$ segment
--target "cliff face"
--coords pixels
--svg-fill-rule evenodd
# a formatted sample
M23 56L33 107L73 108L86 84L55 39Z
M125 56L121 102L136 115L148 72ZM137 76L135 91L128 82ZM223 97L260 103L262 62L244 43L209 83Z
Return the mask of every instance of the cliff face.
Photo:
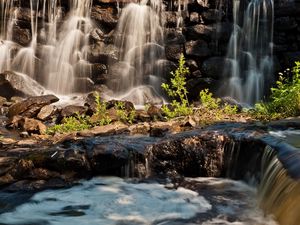
M185 54L191 73L188 78L188 86L191 97L197 97L200 89L208 87L215 91L224 83L225 58L233 26L232 5L231 1L208 0L207 2L189 0L178 9L177 1L163 1L166 10L161 12L161 19L164 25L164 43L166 60L164 68L161 72L163 77L168 78L169 71L174 69L181 53ZM88 75L97 85L106 84L108 80L113 79L113 71L109 69L119 59L120 51L114 44L115 37L114 32L117 26L121 9L134 0L93 0L90 16L94 25L88 35L88 42L82 47L87 62L91 67ZM282 70L293 65L294 60L300 60L300 0L289 1L278 0L274 2L274 71ZM13 48L12 55L23 47L30 45L33 31L32 17L36 18L37 24L37 40L35 69L36 79L43 83L43 79L39 77L48 61L43 58L43 47L48 41L48 31L43 24L47 23L49 19L48 15L43 12L43 3L38 6L32 6L30 10L30 4L28 0L12 1L15 7L20 6L13 18L13 23L11 33L11 39L18 44ZM70 11L69 0L60 0L57 9L57 30L63 29L60 26L67 17ZM5 13L2 6L2 25L5 17L9 18L16 11L12 10ZM80 65L80 70L84 71L84 65Z

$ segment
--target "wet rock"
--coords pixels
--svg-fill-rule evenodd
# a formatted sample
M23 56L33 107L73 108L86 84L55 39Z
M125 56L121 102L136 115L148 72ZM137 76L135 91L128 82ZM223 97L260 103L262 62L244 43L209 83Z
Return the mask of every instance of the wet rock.
M151 137L164 137L167 133L169 130L169 128L165 127L151 127L150 129L150 133L149 131Z
M151 119L155 121L156 120L164 120L164 117L162 115L162 110L156 106L154 105L150 105L147 110L147 114L149 115Z
M31 118L37 116L37 115L44 106L49 105L55 102L59 101L59 100L56 96L52 95L46 95L44 96L30 97L23 101L16 103L9 107L8 117L11 118L18 115L21 116Z
M215 79L222 79L220 78L224 77L225 59L222 57L211 57L203 62L201 69L201 74L202 72L203 76L208 77Z
M200 15L196 12L192 12L190 15L190 23L195 24L197 24L201 22L201 19Z
M94 28L90 33L90 38L93 42L104 41L105 39L105 33L99 28Z
M140 134L148 135L150 130L150 124L147 122L144 122L136 124L130 126L129 129L131 135Z
M15 96L27 96L42 95L44 92L44 88L39 84L35 81L25 75L16 73L11 71L6 71L0 74L0 92L1 96L8 98L8 99Z
M175 171L179 174L184 174L188 176L221 176L223 165L224 150L223 146L224 142L224 137L210 133L198 136L190 137L180 139L163 141L152 146L151 149L151 157L147 158L150 161L151 169L154 173L159 174L161 173L166 174L171 173Z
M166 45L165 48L165 55L168 60L175 61L177 62L179 59L181 55L182 54L184 53L184 49L182 45L174 44L172 45Z
M13 41L23 46L28 46L30 44L31 40L31 33L29 29L23 28L25 29L18 27L20 26L15 25L14 27L13 25L13 31L12 29L13 34L12 37Z
M177 26L177 22L179 18L179 15L175 12L171 11L168 11L164 12L164 15L166 23L166 25L165 23L166 27L175 27Z
M185 44L186 54L187 56L192 57L198 58L199 57L207 57L211 55L211 52L209 48L208 49L208 45L205 41L198 39L200 40L194 41L190 41Z
M85 47L85 51L87 52L87 58L89 62L94 63L101 63L106 64L116 62L118 61L119 49L115 46L111 44L106 44L102 42L92 45L88 46Z
M298 25L295 19L290 17L278 17L280 18L276 18L274 24L274 28L275 26L277 30L284 31L291 30L297 28Z
M215 35L215 30L213 26L204 25L200 24L197 25L185 28L184 33L185 31L186 37L190 40L196 40L201 39L209 41L213 38L213 35Z
M165 43L166 45L179 44L184 44L186 41L185 37L182 33L182 32L177 29L174 28L170 29L171 28L167 29L166 28L164 36L165 38Z
M136 115L135 113L136 119L137 121L146 122L150 122L151 120L151 118L149 114L144 110L136 110Z
M19 127L30 134L42 134L46 133L47 127L40 121L35 119L23 117L18 122Z
M34 163L30 160L20 159L15 166L15 167L11 173L13 177L17 179L21 179L29 176L29 175L34 167Z
M6 104L7 100L5 97L0 96L0 106L1 108L4 104L5 102Z
M207 11L202 14L203 20L208 23L217 22L217 21L221 21L225 14L222 10L214 9L208 9Z
M107 30L107 32L111 31L112 29L116 27L118 20L117 21L117 16L112 12L107 9L105 9L100 6L93 6L92 9L91 14L91 18Z
M69 117L78 115L82 115L86 113L87 109L87 107L82 106L70 105L65 107L61 110L60 116L63 117Z
M45 121L51 118L51 116L52 116L56 113L57 109L55 106L51 105L47 105L43 107L42 107L40 111L37 116L38 119L44 121Z

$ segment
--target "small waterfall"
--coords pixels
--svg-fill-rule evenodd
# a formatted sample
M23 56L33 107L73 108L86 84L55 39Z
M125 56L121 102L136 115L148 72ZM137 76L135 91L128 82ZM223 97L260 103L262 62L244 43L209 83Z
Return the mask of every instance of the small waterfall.
M45 72L49 74L46 81L46 86L55 92L61 94L68 94L76 91L75 85L76 79L79 76L78 71L82 71L82 68L75 70L77 64L79 63L80 68L80 61L85 61L86 55L83 54L82 47L88 44L88 33L92 28L92 23L90 19L90 12L92 4L92 0L75 0L70 2L70 7L71 7L69 15L67 19L62 26L60 33L57 40L48 40L49 44L48 53L44 55L50 59L50 60ZM55 17L51 19L54 27L56 22L56 21ZM52 36L56 36L53 33Z
M7 70L15 71L26 75L38 81L57 94L68 94L85 89L76 87L77 79L86 78L91 74L90 66L86 61L86 55L82 49L84 45L88 45L88 36L89 32L92 28L92 23L90 19L90 13L92 5L92 0L73 0L69 2L70 7L69 11L63 23L63 13L60 5L62 1L54 0L30 0L28 5L29 7L25 13L20 11L25 9L20 7L20 2L12 0L1 0L0 11L1 15L0 48L0 72ZM14 40L19 34L12 35L17 30L22 30L18 25L19 16L23 16L23 14L31 18L27 23L31 25L25 32L30 32L30 43L23 46L19 45Z
M300 181L298 180L292 179L284 168L271 147L267 146L265 150L264 156L262 160L262 178L258 190L259 199L261 208L267 213L273 214L278 222L283 225L298 225L300 220L300 203Z
M163 36L163 20L161 17L161 13L164 9L163 4L161 0L142 0L139 4L133 3L128 4L122 11L116 32L115 41L115 45L120 49L119 59L118 63L111 65L112 75L116 79L111 79L108 84L108 85L117 96L112 97L131 100L137 104L144 104L145 102L156 101L161 101L160 96L160 87L153 76L160 79L159 69L156 65L159 61L159 59L164 59Z
M227 88L227 94L242 102L252 104L262 99L266 85L266 80L270 81L273 65L272 55L273 35L274 6L273 0L252 0L248 2L244 1L236 0L233 3L233 11L234 27L228 47L227 60L230 66L226 74L231 74Z

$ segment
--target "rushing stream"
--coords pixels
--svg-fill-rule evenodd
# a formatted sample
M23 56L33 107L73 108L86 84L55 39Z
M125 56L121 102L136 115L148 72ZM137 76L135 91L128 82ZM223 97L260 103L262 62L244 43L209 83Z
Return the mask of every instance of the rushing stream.
M174 189L172 184L168 183L158 183L153 181L141 182L134 180L124 180L120 178L112 177L100 177L87 181L83 181L78 185L69 189L53 190L48 190L35 194L23 204L19 204L16 208L0 215L1 225L16 224L28 225L31 224L39 225L72 224L87 224L91 225L98 224L124 224L174 224L231 224L238 225L242 224L269 225L276 225L271 219L263 217L261 212L256 206L255 190L241 182L223 179L213 178L187 178L182 182L180 186ZM8 202L2 204L2 209L9 208L12 203L8 194L1 197L2 202ZM14 195L13 202L21 202Z

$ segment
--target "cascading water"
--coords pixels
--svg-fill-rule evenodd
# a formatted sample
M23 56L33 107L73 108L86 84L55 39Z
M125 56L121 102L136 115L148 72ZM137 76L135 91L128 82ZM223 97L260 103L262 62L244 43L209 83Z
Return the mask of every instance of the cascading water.
M115 45L119 48L120 52L119 57L119 62L111 66L112 75L116 78L109 81L108 86L114 91L115 98L126 99L132 101L136 104L143 104L147 102L161 102L160 91L160 87L161 81L159 68L160 60L164 60L163 35L163 20L161 17L161 13L164 9L163 5L161 0L142 0L139 4L133 3L126 6L122 11L116 33Z
M225 92L229 95L242 102L252 104L262 99L266 85L266 81L269 81L271 77L273 65L272 55L273 31L273 23L274 11L273 0L252 0L248 2L246 1L235 0L233 3L233 11L234 27L228 47L227 62L230 64L229 69L226 74L230 73L231 75L228 85Z
M89 64L85 61L86 57L83 50L83 46L88 44L88 34L92 27L92 23L90 19L90 13L92 4L92 0L78 0L70 1L70 8L65 22L62 22L62 14L60 1L54 0L49 1L45 0L30 0L28 11L23 12L19 2L11 0L1 0L1 29L0 36L1 40L0 47L1 52L0 57L0 73L8 70L27 75L28 79L34 79L41 83L47 88L57 94L69 94L78 91L78 87L74 85L79 83L76 79L82 78L81 76L87 77L91 74ZM30 35L30 44L22 43L23 47L13 39L25 34ZM31 25L29 30L27 24L23 29L24 18L19 23L19 18L25 15L31 18L25 22ZM21 30L27 30L22 34L13 34L14 31L24 32ZM80 91L84 88L80 86Z
M75 85L76 79L81 74L75 74L81 71L84 75L85 73L80 67L81 61L85 61L86 57L83 52L81 47L88 44L88 35L87 35L92 28L92 23L90 19L90 12L92 4L92 0L75 0L70 2L70 6L71 8L69 17L63 24L57 40L53 39L48 40L48 52L43 56L49 57L50 61L48 65L45 69L45 73L49 74L46 81L46 85L49 89L61 94L68 94L76 91ZM54 27L56 22L55 16L51 21Z

